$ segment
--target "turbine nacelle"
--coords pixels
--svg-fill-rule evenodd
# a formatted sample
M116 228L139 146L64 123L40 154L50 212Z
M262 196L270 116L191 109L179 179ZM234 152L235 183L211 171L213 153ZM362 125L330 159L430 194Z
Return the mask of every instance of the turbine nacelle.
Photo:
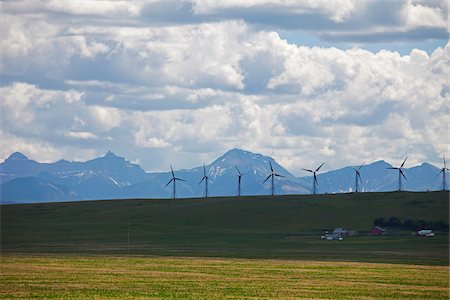
M169 181L165 186L165 188L171 183L173 183L173 199L177 198L176 197L176 181L183 181L185 182L186 180L179 178L175 177L175 174L173 170L172 165L170 165L170 166L172 177Z
M206 170L206 167L204 163L203 166L203 171L204 175L200 181L198 185L200 185L204 180L205 182L205 198L209 197L208 196L208 178Z
M443 154L443 160L444 166L437 175L438 177L441 173L442 175L442 190L446 190L447 189L446 187L447 183L446 178L446 171L450 171L450 170L448 167L447 169L445 157Z
M318 182L316 174L324 164L326 162L323 162L318 168L313 171L314 170L306 169L302 168L302 170L312 173L313 173L313 194L316 194L316 186L318 186Z
M274 178L277 177L286 178L285 176L275 173L271 163L271 161L269 161L270 168L271 172L271 174L267 176L267 177L263 182L263 184L268 180L271 178L272 179L271 184L271 194L274 195Z
M402 176L407 182L407 179L402 169L405 164L406 161L408 157L407 155L406 157L400 166L401 167L390 167L386 168L389 169L398 170L399 172L398 191L401 191L402 189L402 185L401 180Z
M355 193L359 192L358 191L358 183L360 182L362 185L362 180L360 172L360 169L365 165L366 161L362 164L362 165L357 168L353 168L355 172Z

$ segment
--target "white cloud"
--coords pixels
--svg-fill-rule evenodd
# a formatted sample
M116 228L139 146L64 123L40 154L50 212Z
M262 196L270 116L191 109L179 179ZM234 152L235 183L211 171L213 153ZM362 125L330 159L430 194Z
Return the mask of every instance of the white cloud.
M447 28L448 24L447 19L447 12L448 8L445 6L449 4L444 2L438 7L433 7L427 6L427 3L417 4L412 3L412 1L408 1L405 9L406 21L406 25L412 27L430 27Z
M317 11L322 12L330 17L333 21L340 22L349 17L355 10L360 1L349 0L335 1L306 1L286 0L282 1L276 0L252 1L203 1L194 1L193 12L197 14L216 14L224 10L245 8L246 9L254 9L260 7L270 7L274 8L278 7L282 7L287 10L291 11L292 15L301 15L306 12Z
M89 117L92 124L97 130L108 131L112 129L121 125L122 119L122 112L115 108L98 106L88 106Z
M68 137L69 137L77 139L98 139L98 137L94 134L91 132L87 132L83 131L79 132L73 131L68 131L68 132L64 134Z
M244 15L240 21L233 17L230 10L237 7L243 9L272 7L273 2L197 2L192 12L197 17L209 15L212 19L188 20L181 25L173 20L156 24L145 18L149 2L134 2L129 9L124 2L84 2L65 6L55 1L41 5L31 2L7 3L2 21L0 69L4 79L13 78L0 87L2 136L9 150L22 150L38 159L48 160L48 154L38 154L44 148L59 158L90 158L111 149L135 159L138 151L143 157L139 158L147 170L167 166L170 160L175 159L178 167L191 167L213 158L234 146L273 155L296 173L301 168L327 161L326 167L330 168L377 158L393 160L408 154L432 161L448 150L448 128L441 124L449 124L449 45L429 53L416 49L403 56L394 51L384 50L375 53L354 47L348 50L332 48L298 46L281 39L273 26L255 25ZM345 1L342 6L333 6L328 2L306 1L287 1L281 9L299 15L311 14L324 17L334 25L357 24L358 16L376 2ZM399 2L403 13L392 15L393 31L427 27L441 28L442 15L446 13L445 6L416 2ZM380 25L383 16L374 13L365 30L379 30L382 35L390 27ZM355 33L357 29L336 27L332 34ZM60 13L67 14L68 21L56 17ZM213 18L227 10L230 15ZM150 151L157 158L152 159L145 151ZM331 32L326 27L321 33ZM2 151L5 158L9 153Z

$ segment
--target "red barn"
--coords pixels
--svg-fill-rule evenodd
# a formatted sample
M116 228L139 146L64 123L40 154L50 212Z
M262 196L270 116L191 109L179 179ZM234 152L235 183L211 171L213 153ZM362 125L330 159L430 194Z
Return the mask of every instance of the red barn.
M370 231L370 234L375 235L382 235L386 234L386 230L378 226L374 226Z

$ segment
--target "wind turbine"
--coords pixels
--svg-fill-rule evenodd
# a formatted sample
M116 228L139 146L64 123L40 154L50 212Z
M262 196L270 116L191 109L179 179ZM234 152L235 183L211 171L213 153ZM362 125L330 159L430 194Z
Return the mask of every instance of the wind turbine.
M199 186L205 179L205 198L209 197L208 196L208 176L207 176L205 164L203 164L204 175L200 182L199 181Z
M442 172L442 190L445 191L446 189L446 171L449 171L450 169L446 167L446 165L445 156L443 156L444 167L441 170L438 174L437 176L439 176Z
M358 183L360 182L362 186L362 181L361 176L359 170L364 166L365 162L360 166L360 167L356 169L357 168L354 168L355 172L355 193L358 193Z
M275 173L272 166L271 162L269 161L271 172L270 176L269 174L268 176L263 183L265 183L270 177L271 179L271 195L274 195L275 190L274 183L274 179L275 175L277 177L287 178L285 176Z
M182 181L186 181L186 180L179 178L175 177L175 176L172 166L170 165L172 175L172 179L167 183L165 187L167 187L172 181L173 183L173 199L177 198L176 197L176 182L177 180Z
M407 179L405 175L402 170L403 167L408 157L408 155L404 160L400 167L390 167L386 169L392 169L397 170L399 171L398 176L398 187L399 185L398 191L401 191L402 189L402 176L407 182Z
M241 173L237 166L235 164L235 167L238 173L238 196L241 196L241 179L243 175L248 174L246 173Z
M315 171L308 169L303 169L302 167L302 170L313 173L313 194L316 194L316 187L318 184L316 173L317 172L318 172L320 168L324 165L324 161Z

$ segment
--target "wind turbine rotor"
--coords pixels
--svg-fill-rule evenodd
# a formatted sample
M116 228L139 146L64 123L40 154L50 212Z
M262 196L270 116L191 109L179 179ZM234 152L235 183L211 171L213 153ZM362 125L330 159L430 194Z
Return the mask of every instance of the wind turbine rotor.
M358 171L365 165L366 161L358 168Z
M404 160L400 167L401 169L403 167L408 157L408 155Z
M325 162L324 162L314 171L317 172L318 172L320 168L324 165Z
M405 175L402 170L402 169L399 168L399 171L400 173L407 182L407 179Z
M239 175L242 176L243 175L240 171L236 165L235 166L235 167Z
M175 178L173 178L164 186L167 187L173 180L174 182Z

